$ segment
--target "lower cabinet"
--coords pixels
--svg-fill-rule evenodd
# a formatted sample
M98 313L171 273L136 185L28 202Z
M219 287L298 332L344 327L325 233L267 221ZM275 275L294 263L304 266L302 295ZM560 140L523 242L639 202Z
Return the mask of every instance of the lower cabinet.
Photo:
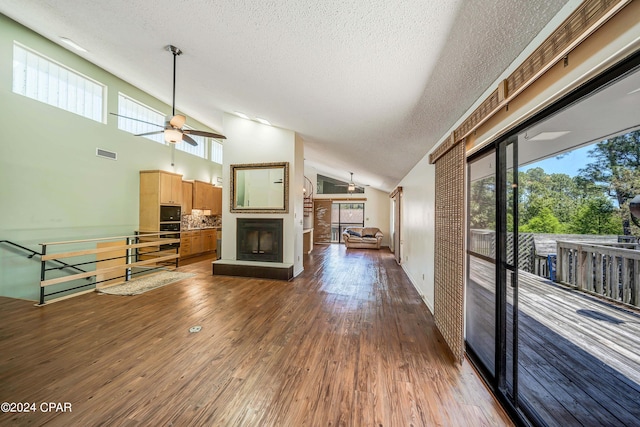
M216 250L216 230L210 229L212 230L202 230L202 246L203 252L208 252Z
M211 252L217 250L217 233L215 229L205 229L203 230L196 230L186 231L181 233L180 254L181 258L186 258L186 257L199 255Z

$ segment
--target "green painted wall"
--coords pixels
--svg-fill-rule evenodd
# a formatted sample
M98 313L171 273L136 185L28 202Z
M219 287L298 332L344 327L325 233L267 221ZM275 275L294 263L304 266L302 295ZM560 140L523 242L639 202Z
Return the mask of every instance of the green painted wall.
M105 125L16 94L12 93L12 60L14 40L108 86L106 112L117 112L118 93L122 92L160 111L171 111L170 107L82 58L0 14L0 240L9 240L39 251L41 242L132 234L138 225L139 170L158 169L181 173L184 179L195 179L216 183L216 178L222 175L222 165L178 151L175 155L175 167L171 167L171 147L117 130L117 117L108 115ZM0 295L35 300L39 295L40 263L29 259L20 251L16 252L0 243ZM96 147L117 152L119 160L113 161L96 157ZM189 118L189 124L199 129L207 130L206 126Z

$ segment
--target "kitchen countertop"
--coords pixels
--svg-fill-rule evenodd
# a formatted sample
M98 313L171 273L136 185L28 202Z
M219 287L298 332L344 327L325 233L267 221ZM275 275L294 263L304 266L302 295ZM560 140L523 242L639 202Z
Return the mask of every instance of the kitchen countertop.
M194 228L196 227L189 228L185 228L181 230L183 231L192 231L205 230L212 229L221 230L222 227L220 226L210 226L206 227Z

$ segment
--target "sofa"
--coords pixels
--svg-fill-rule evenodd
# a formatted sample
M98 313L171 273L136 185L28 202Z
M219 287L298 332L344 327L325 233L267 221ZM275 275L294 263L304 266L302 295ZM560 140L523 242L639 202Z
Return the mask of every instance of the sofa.
M357 248L380 249L382 239L384 235L378 228L372 227L347 227L343 230L342 237L346 247L347 248Z

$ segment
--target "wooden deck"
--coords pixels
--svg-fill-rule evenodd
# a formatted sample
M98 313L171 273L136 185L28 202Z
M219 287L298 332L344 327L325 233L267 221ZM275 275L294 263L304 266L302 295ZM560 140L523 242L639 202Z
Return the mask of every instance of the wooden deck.
M305 272L290 282L239 277L211 276L211 261L196 262L177 269L196 276L135 296L100 295L94 292L36 309L32 302L0 298L0 402L71 402L73 412L0 413L0 425L95 426L386 426L498 426L512 425L467 361L460 366L453 362L422 299L388 250L345 250L343 245L317 246L305 260ZM199 333L188 333L195 324L203 327Z
M550 426L640 426L640 316L638 312L612 305L604 301L558 285L526 272L519 272L519 395L528 401ZM468 293L469 303L477 307L492 307L494 299L494 265L473 259ZM473 316L476 350L486 357L493 351L493 323L488 310L483 312L476 310ZM510 302L512 297L512 289L508 289ZM513 307L509 306L509 320Z

